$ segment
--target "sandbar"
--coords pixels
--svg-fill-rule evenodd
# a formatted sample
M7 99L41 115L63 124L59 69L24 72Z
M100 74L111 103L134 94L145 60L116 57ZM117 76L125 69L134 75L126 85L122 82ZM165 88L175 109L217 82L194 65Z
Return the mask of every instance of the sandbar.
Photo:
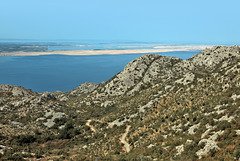
M53 51L35 52L21 52L23 51L15 52L6 52L0 53L0 56L30 56L47 55L54 55L58 54L63 55L94 55L115 54L132 54L151 53L159 53L164 52L183 51L189 51L192 49L187 49L187 48L185 49L132 49L114 50L59 50Z

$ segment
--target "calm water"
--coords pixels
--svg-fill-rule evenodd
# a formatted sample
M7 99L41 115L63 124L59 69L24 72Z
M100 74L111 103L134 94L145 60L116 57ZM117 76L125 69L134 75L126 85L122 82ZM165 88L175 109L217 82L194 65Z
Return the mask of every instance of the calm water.
M76 87L85 82L90 82L99 83L103 81L106 81L119 72L124 68L126 64L144 54L126 54L124 55L108 55L86 56L76 56L54 55L30 56L6 56L0 57L0 84L4 84L19 85L37 92L41 92L48 91L53 92L58 90L63 91L67 91L71 90ZM193 51L191 52L175 52L161 53L161 55L179 57L183 59L187 59L200 52L198 51Z

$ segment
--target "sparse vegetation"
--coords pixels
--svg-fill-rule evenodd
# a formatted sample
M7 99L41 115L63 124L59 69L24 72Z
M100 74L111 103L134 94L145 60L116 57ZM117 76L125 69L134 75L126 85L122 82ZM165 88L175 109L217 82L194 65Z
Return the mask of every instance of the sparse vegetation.
M0 95L4 102L0 104L0 160L44 159L63 160L93 160L97 158L101 160L131 160L135 159L152 160L228 160L238 160L240 156L240 94L239 47L232 47L221 47L209 49L186 61L158 56L143 56L129 64L123 72L106 82L97 85L86 84L74 90L64 93L51 93L39 94L14 86L0 86ZM125 140L130 146L130 151L126 152L125 143L120 141L124 133L126 135ZM12 88L22 91L22 95L14 95ZM140 68L145 61L149 61L144 68ZM208 65L209 57L213 60L212 64ZM127 81L141 84L125 84ZM232 53L230 57L228 51ZM87 93L88 88L91 92Z

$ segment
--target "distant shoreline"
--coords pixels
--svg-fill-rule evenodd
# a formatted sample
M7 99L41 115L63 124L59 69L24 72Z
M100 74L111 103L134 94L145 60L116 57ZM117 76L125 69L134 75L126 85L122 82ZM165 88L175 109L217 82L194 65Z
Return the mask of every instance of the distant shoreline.
M16 52L6 52L0 53L0 56L31 56L48 55L102 55L106 54L109 55L128 54L132 54L151 53L158 53L165 52L184 51L190 51L193 49L126 49L122 50L64 50L40 52L20 52L22 51Z

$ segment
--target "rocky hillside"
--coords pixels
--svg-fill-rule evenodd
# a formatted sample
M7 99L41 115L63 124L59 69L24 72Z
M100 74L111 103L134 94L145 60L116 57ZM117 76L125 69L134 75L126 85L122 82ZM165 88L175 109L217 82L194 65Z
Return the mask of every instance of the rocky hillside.
M240 155L240 46L217 46L210 49L207 49L187 60L153 54L141 56L128 64L123 71L112 77L109 81L98 84L86 83L71 91L65 93L61 92L47 93L35 93L22 87L7 85L0 85L0 160L32 160L36 158L40 160L94 160L98 157L98 160L172 160L239 160Z

